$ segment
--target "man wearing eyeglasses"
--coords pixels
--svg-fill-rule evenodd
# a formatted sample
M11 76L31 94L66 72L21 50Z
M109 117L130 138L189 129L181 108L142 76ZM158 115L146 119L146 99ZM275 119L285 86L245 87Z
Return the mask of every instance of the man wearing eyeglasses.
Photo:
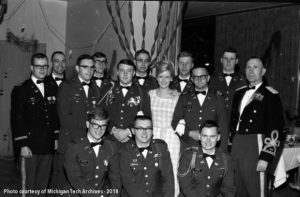
M85 137L77 139L72 143L70 143L65 154L64 163L68 179L68 186L64 187L64 189L71 189L78 191L91 190L91 194L87 196L119 196L120 192L121 184L119 170L119 157L116 144L104 137L109 121L108 113L101 108L98 107L91 110L88 115L88 120L86 121L87 133ZM83 194L75 196L86 196Z
M149 115L151 114L149 97L144 90L137 82L132 80L135 73L135 67L134 62L128 59L120 60L117 66L117 73L119 81L115 82L114 87L105 87L104 94L101 95L102 97L99 102L99 106L105 109L109 114L111 122L109 129L111 137L115 140L121 142L126 142L130 139L131 135L130 128L134 120L134 118L138 113L141 114Z
M48 59L46 55L41 53L37 53L31 56L31 77L27 80L13 88L11 95L11 124L15 148L16 152L20 155L21 166L22 189L33 189L37 191L41 191L47 188L50 175L52 160L52 155L57 147L55 142L58 136L59 125L56 108L56 98L55 89L49 83L44 80L46 76L48 68ZM40 194L41 196L45 196L44 194Z
M120 173L123 187L124 187L122 192L124 196L137 197L147 196L158 197L174 197L174 178L172 165L167 145L163 140L157 139L152 139L153 133L153 127L151 118L147 116L136 116L134 122L132 131L135 136L135 140L131 140L125 144L121 144L120 153Z
M158 84L156 79L152 76L149 73L150 69L149 67L151 62L150 53L147 51L143 49L139 50L135 53L135 58L136 72L134 78L143 88L147 92L150 90L158 88Z
M64 74L66 66L65 54L61 51L56 51L52 53L51 59L52 67L52 71L50 75L45 78L45 80L46 80L57 89L64 79Z
M112 85L107 72L107 58L105 54L101 52L98 52L94 53L92 57L93 57L95 64L96 69L93 75L92 80L94 80L100 91L100 95L104 87L111 87Z
M194 61L192 53L191 53L187 51L183 51L179 53L177 57L178 69L178 74L175 78L174 76L172 83L170 84L170 88L175 89L179 92L184 93L186 93L190 91L193 91L194 87L193 83L191 79L191 71L194 66Z
M96 106L97 101L100 96L99 91L95 83L91 79L95 70L94 60L90 55L84 54L79 56L77 60L76 65L77 76L69 80L64 81L59 87L57 95L58 107L58 113L61 126L59 137L59 143L58 147L59 157L59 170L59 181L60 181L59 185L62 185L66 180L63 172L62 163L62 159L66 149L67 144L73 141L78 138L82 138L86 136L86 128L87 114L90 110Z
M173 117L172 124L173 127L178 134L181 135L181 139L183 143L181 148L193 146L197 146L199 137L199 129L202 124L207 120L212 120L216 122L220 127L221 138L221 142L220 147L225 150L227 150L228 136L228 127L227 116L225 107L224 100L211 89L210 89L208 85L210 78L207 68L202 66L192 68L192 80L195 86L194 90L190 92L180 95L177 105L176 105ZM178 128L177 126L179 122L184 127ZM185 120L182 122L180 121Z

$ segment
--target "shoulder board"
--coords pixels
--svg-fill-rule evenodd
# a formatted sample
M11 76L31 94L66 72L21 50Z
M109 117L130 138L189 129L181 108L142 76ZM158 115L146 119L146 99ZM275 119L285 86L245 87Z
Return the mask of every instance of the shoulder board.
M166 142L164 140L160 139L153 139L152 143L153 141L153 143L162 144L166 144Z
M75 144L81 143L84 139L85 138L77 138L72 142Z
M183 151L197 151L198 149L198 147L194 146L192 147L187 148Z
M241 87L236 89L235 91L236 91L246 88L248 86L243 86Z
M25 83L20 83L16 85L14 86L21 86Z
M270 91L270 92L274 94L278 94L278 91L274 89L274 88L270 86L266 86L266 89Z

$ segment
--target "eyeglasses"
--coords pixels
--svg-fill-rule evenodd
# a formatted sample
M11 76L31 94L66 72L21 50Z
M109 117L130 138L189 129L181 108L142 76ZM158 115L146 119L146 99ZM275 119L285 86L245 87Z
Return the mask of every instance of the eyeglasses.
M86 69L95 70L97 68L94 66L80 65L78 66L81 67L84 69Z
M106 123L105 125L101 125L94 123L90 121L89 122L92 126L95 130L96 129L105 130L107 127Z
M102 65L105 64L107 64L107 60L95 60L95 63L98 63Z
M136 126L135 130L139 132L148 131L149 132L153 130L153 128L152 127L146 128L138 128L140 127L137 128Z
M192 76L192 78L194 81L199 80L197 81L202 80L203 80L207 79L208 75L202 75L198 76Z
M34 67L40 70L44 69L48 69L49 65L33 65Z

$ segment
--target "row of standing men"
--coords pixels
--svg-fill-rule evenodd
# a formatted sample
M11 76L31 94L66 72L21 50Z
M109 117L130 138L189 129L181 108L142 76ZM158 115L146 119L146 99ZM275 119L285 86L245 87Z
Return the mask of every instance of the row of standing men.
M262 83L262 78L265 72L263 64L259 58L250 58L246 66L246 78L250 83L252 89L245 87L246 81L243 75L234 72L238 59L236 49L228 48L224 52L221 58L224 73L216 74L211 77L206 68L194 66L192 54L188 52L181 52L178 56L178 76L171 77L169 88L176 91L170 91L176 101L167 120L158 120L152 113L156 111L152 107L153 96L157 95L158 90L164 86L165 81L158 79L159 74L169 69L163 70L157 74L157 80L149 74L150 54L144 50L137 51L134 62L125 59L120 61L117 66L118 81L114 82L105 77L107 58L103 53L95 53L92 57L88 55L82 55L77 59L76 66L77 76L69 80L64 80L65 58L63 52L54 52L51 58L53 71L47 78L48 60L44 54L34 54L31 61L31 77L23 83L15 87L12 92L12 104L11 117L13 134L16 150L20 150L22 175L26 177L23 188L47 188L48 180L44 177L50 177L53 150L58 148L58 153L54 158L54 167L52 171L52 182L57 184L54 188L61 188L67 182L63 164L68 144L86 138L88 112L98 105L108 112L110 119L110 123L107 129L109 138L120 143L129 143L133 135L131 127L137 114L141 111L153 119L153 127L161 128L161 134L168 127L179 137L181 144L181 151L192 146L198 146L199 128L206 120L214 120L219 126L221 137L220 148L226 151L229 141L239 145L233 147L235 163L238 168L237 173L237 192L239 196L258 196L257 192L263 191L265 187L261 186L261 175L258 171L265 171L266 165L259 165L263 170L256 171L261 160L270 163L276 152L276 131L281 131L282 123L282 112L280 101L276 91ZM172 161L174 174L176 180L177 166L179 157L172 156L172 150L180 146L170 148L174 142L168 142L168 137L165 136L172 158L177 161ZM255 170L258 177L253 178L253 171L244 171L250 167ZM239 108L241 102L249 112L245 113ZM175 197L179 192L179 187L175 183ZM153 129L154 138L158 138L157 129ZM243 144L248 142L251 137L249 146L245 150ZM254 139L260 135L261 145ZM238 88L237 95L233 100L233 95ZM231 111L231 125L228 124ZM173 153L179 156L179 151ZM165 127L159 125L166 123ZM246 102L244 97L249 97ZM253 155L251 161L249 155ZM141 180L141 184L147 183Z

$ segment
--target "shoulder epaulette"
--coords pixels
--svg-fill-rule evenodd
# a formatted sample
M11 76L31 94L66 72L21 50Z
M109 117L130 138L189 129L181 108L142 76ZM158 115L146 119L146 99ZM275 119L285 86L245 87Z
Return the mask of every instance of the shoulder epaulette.
M246 88L248 86L243 86L241 87L236 89L235 91L236 91Z
M198 147L194 146L193 147L189 147L184 150L186 151L197 151L198 149Z
M161 144L166 144L166 142L164 140L160 139L153 139L153 141L151 142Z
M266 89L270 91L270 92L274 94L278 94L278 91L274 89L274 88L270 86L266 86Z

